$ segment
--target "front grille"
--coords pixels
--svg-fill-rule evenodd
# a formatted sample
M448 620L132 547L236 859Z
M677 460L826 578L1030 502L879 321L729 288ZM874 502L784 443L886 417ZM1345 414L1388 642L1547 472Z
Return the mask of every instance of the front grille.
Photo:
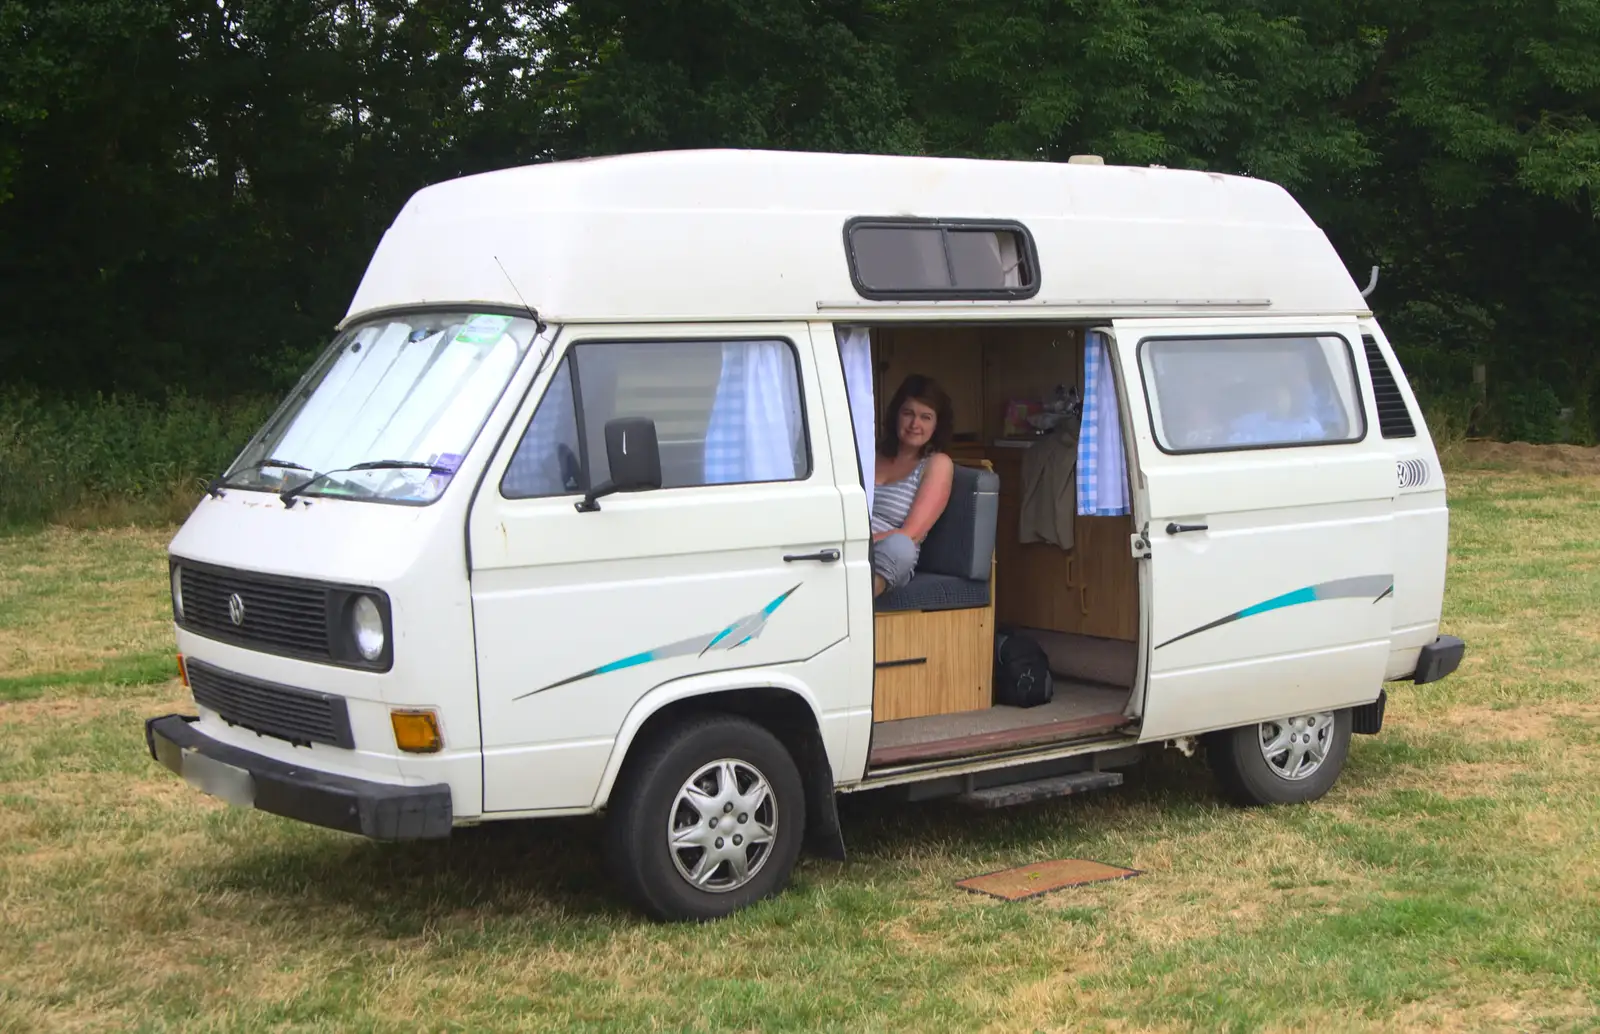
M354 747L346 700L342 697L254 680L190 659L185 665L195 702L215 712L228 723L299 745L318 743L347 748Z
M183 565L182 582L185 627L223 640L315 659L330 658L328 635L328 589L322 585L271 578L233 571ZM242 622L236 624L230 612L230 598L237 594L242 606Z

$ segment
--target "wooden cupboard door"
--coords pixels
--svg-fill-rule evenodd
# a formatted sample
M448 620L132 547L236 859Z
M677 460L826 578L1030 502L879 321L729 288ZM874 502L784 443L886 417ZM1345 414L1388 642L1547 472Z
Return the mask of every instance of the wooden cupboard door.
M1132 517L1078 517L1075 522L1074 547L1070 552L1046 543L1022 544L1019 539L1022 486L1022 448L994 448L987 454L1000 478L996 551L998 623L1128 640L1138 639L1138 569L1129 549Z

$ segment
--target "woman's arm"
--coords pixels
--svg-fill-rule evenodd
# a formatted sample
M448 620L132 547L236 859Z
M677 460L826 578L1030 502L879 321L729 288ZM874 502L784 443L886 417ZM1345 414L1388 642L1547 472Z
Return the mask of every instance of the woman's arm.
M953 479L953 461L948 455L937 453L930 458L908 516L900 531L919 543L923 540L942 514L948 502Z

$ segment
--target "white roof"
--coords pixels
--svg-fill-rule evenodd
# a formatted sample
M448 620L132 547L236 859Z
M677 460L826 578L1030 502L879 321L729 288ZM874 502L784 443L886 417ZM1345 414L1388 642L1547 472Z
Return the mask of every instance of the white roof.
M736 319L853 319L926 318L950 311L1058 319L1244 310L1288 314L1367 313L1366 302L1324 234L1285 190L1266 181L1204 172L1081 164L730 150L704 150L629 155L514 168L440 183L415 193L385 235L350 306L347 319L395 306L424 304L520 306L524 300L550 322ZM1037 245L1042 286L1033 299L995 302L871 302L853 288L844 248L844 224L858 215L1007 219L1026 224Z

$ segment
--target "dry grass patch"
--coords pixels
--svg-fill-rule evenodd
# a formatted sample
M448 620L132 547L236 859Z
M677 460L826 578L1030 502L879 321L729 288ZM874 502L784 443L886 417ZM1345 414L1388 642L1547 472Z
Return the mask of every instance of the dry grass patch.
M1542 741L1549 737L1554 715L1547 710L1513 706L1503 707L1488 707L1469 705L1458 705L1431 717L1427 724L1450 735L1479 741Z
M1144 1031L1585 1029L1600 1026L1600 662L1594 601L1600 598L1600 478L1452 473L1454 551L1445 626L1470 640L1464 669L1438 686L1393 686L1385 734L1358 741L1346 779L1315 806L1242 812L1221 806L1200 762L1158 752L1116 792L978 817L950 806L850 800L844 817L850 864L804 860L790 893L719 924L666 927L639 921L606 882L594 823L496 824L439 845L378 845L227 807L196 794L144 754L142 717L187 705L176 684L49 686L33 701L0 703L0 828L0 1030L404 1030L821 1030ZM101 662L110 633L99 597L121 583L145 603L125 603L130 642L170 650L162 534L53 532L0 542L0 632L61 635L43 666ZM1131 866L1144 875L1007 904L953 888L956 878L1062 856Z
M1512 998L1472 995L1475 1001L1460 1007L1445 1009L1435 1002L1418 1002L1405 1006L1386 1029L1405 1031L1424 1031L1445 1034L1473 1031L1593 1031L1597 1025L1594 1001L1582 992L1570 992L1553 996L1544 994L1523 994Z
M164 550L172 535L171 529L124 528L89 531L52 527L43 531L0 538L0 628L0 678L89 669L121 656L171 648L172 636Z
M161 710L174 711L193 708L193 699L178 680L174 678L149 690L131 692L128 687L114 687L97 695L79 693L17 701L0 701L0 722L7 726L50 725L61 721L131 714L133 708L148 709L153 713Z
M1532 474L1547 475L1600 477L1600 448L1561 444L1539 445L1524 443L1505 443L1485 441L1460 442L1452 451L1452 460L1464 467L1476 466L1511 471L1525 479Z

